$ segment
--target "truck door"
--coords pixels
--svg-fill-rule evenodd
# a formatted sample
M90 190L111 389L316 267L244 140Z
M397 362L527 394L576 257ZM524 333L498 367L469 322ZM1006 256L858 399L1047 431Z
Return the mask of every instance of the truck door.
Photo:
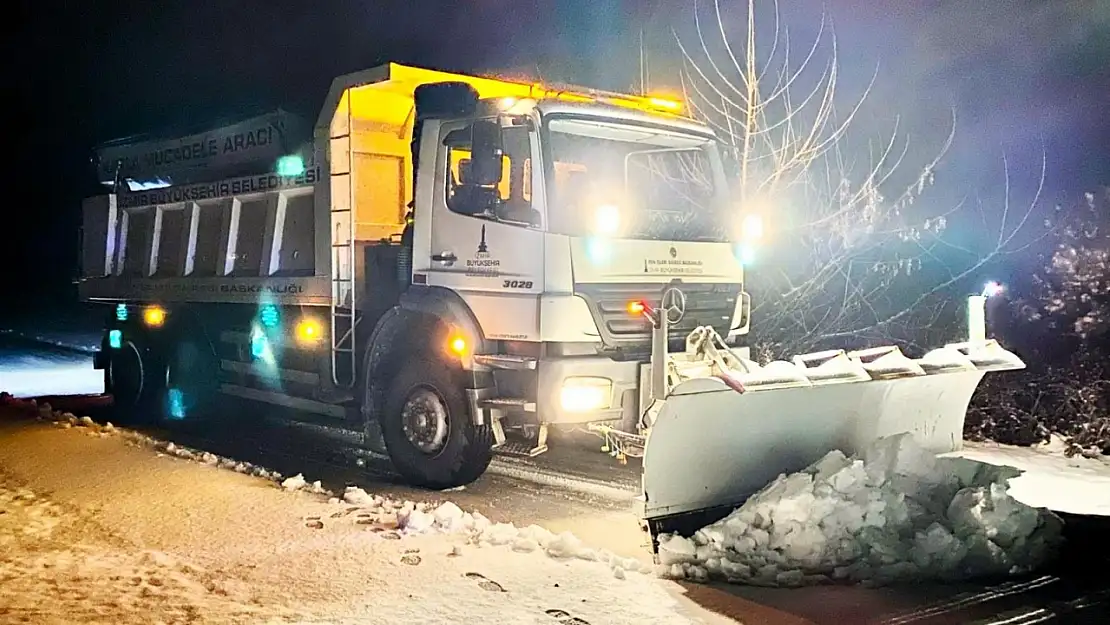
M425 258L414 258L414 267L425 267L427 285L445 287L461 295L475 314L487 338L505 340L536 340L538 336L538 300L544 281L544 218L541 168L536 133L520 119L516 124L502 123L502 176L499 185L486 187L478 186L469 177L469 127L464 122L443 124L438 134L437 158L420 161L436 163L435 188L431 204L430 245L425 253L419 243L414 250L415 254L425 254Z

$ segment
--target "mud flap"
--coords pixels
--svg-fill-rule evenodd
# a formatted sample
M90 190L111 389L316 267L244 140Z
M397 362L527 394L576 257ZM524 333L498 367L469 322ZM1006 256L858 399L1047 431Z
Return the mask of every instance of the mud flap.
M699 516L698 527L724 516L781 474L801 471L835 448L850 456L881 437L910 432L924 448L940 453L961 449L965 414L973 393L987 371L1021 368L1024 362L995 344L970 348L964 345L948 346L917 360L907 358L893 347L839 355L811 368L812 356L799 357L738 376L743 393L718 378L693 378L675 386L665 399L647 438L643 459L643 515L654 537L661 531L681 531L682 517Z

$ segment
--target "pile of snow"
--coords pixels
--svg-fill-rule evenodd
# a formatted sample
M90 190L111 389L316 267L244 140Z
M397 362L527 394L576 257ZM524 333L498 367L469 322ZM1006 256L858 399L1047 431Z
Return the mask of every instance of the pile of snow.
M542 553L555 559L574 559L601 563L609 567L615 578L624 579L626 572L650 574L664 571L637 559L621 557L607 550L590 548L571 532L554 533L537 525L518 527L511 523L494 523L479 512L465 512L452 502L444 502L433 508L429 505L404 502L398 510L396 502L370 495L358 487L347 487L343 499L347 503L380 507L385 509L394 508L398 527L402 534L450 534L466 536L468 543L480 547L507 547L518 553Z
M841 581L876 584L925 579L951 580L1029 572L1046 562L1061 539L1062 522L1049 511L1029 507L1010 497L1006 482L1020 471L959 458L940 458L920 448L908 434L879 440L854 459L834 450L802 472L778 478L727 517L696 532L692 539L670 534L660 537L660 562L667 567L666 577L700 580L713 579L768 586L793 586Z

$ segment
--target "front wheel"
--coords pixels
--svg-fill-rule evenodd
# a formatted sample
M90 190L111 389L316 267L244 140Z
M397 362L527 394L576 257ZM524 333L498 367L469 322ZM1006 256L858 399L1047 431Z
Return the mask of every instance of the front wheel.
M450 488L470 483L482 475L492 459L492 429L488 426L474 426L469 417L465 394L456 372L440 361L418 358L407 363L390 384L380 419L382 434L387 450L396 469L407 479L421 486L438 489Z

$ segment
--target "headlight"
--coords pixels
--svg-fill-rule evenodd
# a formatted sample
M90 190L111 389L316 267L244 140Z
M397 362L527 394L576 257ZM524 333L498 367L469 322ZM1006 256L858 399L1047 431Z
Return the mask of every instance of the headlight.
M757 214L750 214L744 217L741 226L741 235L744 240L750 241L762 238L764 233L764 224L761 216Z
M610 204L605 204L597 207L595 213L595 230L597 234L606 235L616 234L620 227L620 210L617 206Z
M561 406L564 411L575 413L583 413L607 409L611 406L612 388L612 381L606 378L590 377L569 377L564 380L561 392Z

